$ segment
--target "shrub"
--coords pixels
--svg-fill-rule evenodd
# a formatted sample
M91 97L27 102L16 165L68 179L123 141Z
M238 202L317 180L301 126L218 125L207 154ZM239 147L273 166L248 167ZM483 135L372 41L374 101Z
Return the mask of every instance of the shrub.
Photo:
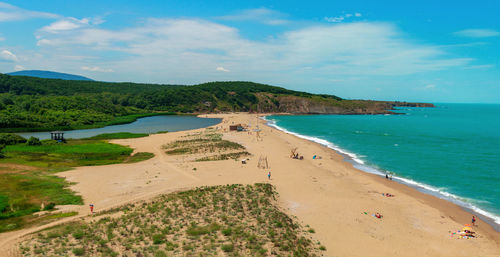
M234 245L232 244L225 244L221 246L221 249L225 252L232 252L234 249Z
M232 234L232 230L231 228L227 228L222 230L222 234L225 236L230 236Z
M16 134L10 133L0 133L0 144L5 145L12 145L20 143L25 143L27 140L23 137Z
M45 206L43 210L47 211L48 210L53 210L55 208L56 204L52 202L51 202Z
M82 230L78 230L74 232L72 233L74 234L72 234L75 239L79 239L83 238L84 234Z
M33 137L33 136L29 138L26 143L28 144L26 145L34 146L41 145L41 140L40 142L39 138Z
M153 242L153 244L160 244L164 242L164 236L161 234L156 234L152 236Z
M75 254L77 256L83 256L85 253L85 249L83 248L75 248L72 250L73 254Z
M164 251L160 250L159 250L155 252L154 257L167 257L167 255Z
M2 195L0 193L0 213L4 212L7 208L9 205L9 200L8 196Z

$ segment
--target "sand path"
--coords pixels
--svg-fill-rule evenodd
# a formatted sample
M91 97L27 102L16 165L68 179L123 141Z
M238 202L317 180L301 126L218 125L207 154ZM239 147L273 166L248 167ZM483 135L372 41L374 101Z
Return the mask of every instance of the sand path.
M224 123L217 125L227 127L230 123L260 124L262 140L257 140L256 135L245 132L225 132L223 138L243 144L252 155L246 165L236 161L196 162L184 162L182 157L167 156L160 147L184 135L205 129L154 135L145 138L118 140L113 142L131 146L138 152L154 152L156 157L140 163L82 167L59 174L76 183L72 188L84 197L85 205L76 208L80 214L70 219L77 219L89 214L88 204L93 203L97 211L108 209L126 203L149 198L155 195L198 186L243 183L268 182L274 184L280 196L280 204L284 210L315 229L313 236L326 246L325 256L500 256L499 235L483 222L478 222L479 239L461 240L450 237L449 231L457 230L470 220L471 215L451 203L420 193L413 189L356 170L333 151L327 148L265 126L258 120L256 115L244 114L229 114L225 115L210 115L224 118ZM15 242L18 237L36 231L39 227L0 234L0 250L16 256ZM268 157L272 178L269 182L266 171L256 167L260 155ZM290 149L297 147L304 160L289 159ZM380 212L385 217L378 219L364 213ZM382 197L385 192L395 194L394 198ZM313 160L313 154L323 158Z

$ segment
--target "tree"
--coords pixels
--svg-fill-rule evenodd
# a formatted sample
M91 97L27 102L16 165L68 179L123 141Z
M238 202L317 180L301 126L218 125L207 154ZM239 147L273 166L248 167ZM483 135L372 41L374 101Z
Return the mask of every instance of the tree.
M40 142L39 138L31 136L27 141L27 145L34 146L41 145L41 140Z

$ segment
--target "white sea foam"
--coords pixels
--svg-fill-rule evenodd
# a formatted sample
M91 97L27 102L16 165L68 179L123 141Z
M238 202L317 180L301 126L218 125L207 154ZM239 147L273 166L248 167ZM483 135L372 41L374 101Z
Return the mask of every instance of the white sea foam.
M500 217L494 214L484 210L474 205L472 202L480 202L475 200L461 197L445 191L445 188L438 188L406 178L397 176L393 176L393 180L413 187L442 199L450 201L460 206L473 210L473 211L489 218L499 225L500 225ZM308 136L293 132L277 125L276 120L268 119L265 116L261 118L266 121L268 126L273 127L286 133L311 141L315 142L328 147L346 156L354 162L353 165L356 168L365 172L375 174L381 176L385 176L386 172L380 170L370 166L366 165L364 161L360 159L360 156L347 151L324 139L318 138L319 137Z

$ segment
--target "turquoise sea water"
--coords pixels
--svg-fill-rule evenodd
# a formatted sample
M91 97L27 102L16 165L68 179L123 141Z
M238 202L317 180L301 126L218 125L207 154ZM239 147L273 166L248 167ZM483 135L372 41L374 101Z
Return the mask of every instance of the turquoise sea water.
M298 116L270 116L266 117L270 125L331 147L349 156L357 168L370 172L382 174L386 172L394 173L395 180L414 186L423 191L454 202L490 218L494 222L500 225L500 105L472 104L436 104L436 108L399 108L398 111L406 115L320 115Z

